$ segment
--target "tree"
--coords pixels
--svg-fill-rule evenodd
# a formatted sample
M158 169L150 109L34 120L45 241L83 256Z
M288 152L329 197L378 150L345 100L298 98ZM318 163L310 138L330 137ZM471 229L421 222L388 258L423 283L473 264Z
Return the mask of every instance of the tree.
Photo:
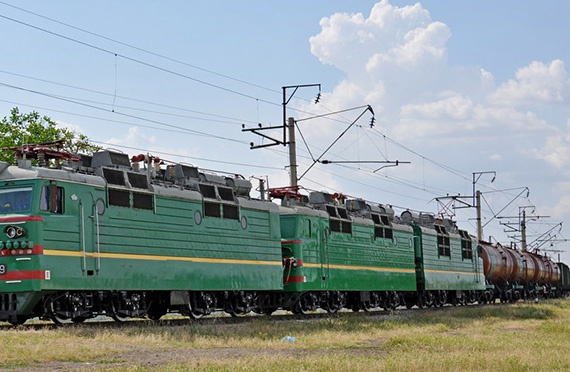
M0 160L12 164L14 161L13 151L6 148L19 146L25 144L30 144L50 142L60 140L64 140L64 150L74 153L83 153L90 154L100 149L100 147L91 144L86 136L80 133L64 128L58 127L57 123L47 116L41 116L38 112L34 111L26 114L22 114L17 107L13 107L9 117L4 117L0 122Z

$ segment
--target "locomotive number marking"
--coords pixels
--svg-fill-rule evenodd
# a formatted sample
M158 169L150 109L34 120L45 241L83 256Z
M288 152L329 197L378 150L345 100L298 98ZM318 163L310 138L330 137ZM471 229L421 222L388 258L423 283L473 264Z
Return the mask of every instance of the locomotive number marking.
M0 275L3 275L7 273L7 269L5 264L0 264Z

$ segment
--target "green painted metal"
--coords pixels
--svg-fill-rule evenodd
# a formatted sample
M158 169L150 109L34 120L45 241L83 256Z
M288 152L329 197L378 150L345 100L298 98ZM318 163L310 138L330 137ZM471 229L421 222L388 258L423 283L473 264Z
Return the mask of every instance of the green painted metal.
M300 209L294 214L282 214L281 221L284 243L284 254L285 260L292 258L302 261L302 266L286 267L284 272L285 290L291 292L335 290L358 291L380 291L385 290L416 291L416 286L413 243L413 234L404 227L400 230L395 227L394 239L374 238L374 225L361 223L356 218L352 224L352 233L330 232L328 217L311 214L304 214Z
M153 197L154 208L150 210L109 205L105 187L68 182L33 179L0 183L0 190L25 186L34 188L32 206L27 213L10 214L0 213L0 218L24 218L16 224L27 230L24 237L12 240L41 247L43 254L17 255L4 244L0 261L7 273L4 279L23 271L37 275L44 275L43 279L4 280L0 275L0 293L28 293L38 291L80 290L279 290L283 288L281 246L278 207L270 203L243 201L238 219L227 219L204 216L202 199L184 199L157 195ZM52 186L64 188L65 206L63 215L38 209L41 186ZM98 199L104 200L105 212L97 215L95 204ZM28 309L27 301L21 299L21 309ZM3 221L3 227L12 224ZM0 240L10 240L3 235Z
M483 265L482 261L478 255L477 249L473 249L473 258L462 258L462 251L461 240L460 235L450 234L450 256L440 256L438 251L437 238L435 230L413 225L414 233L416 237L415 249L418 277L418 288L426 290L485 290L485 281L483 273ZM476 247L475 241L472 246Z

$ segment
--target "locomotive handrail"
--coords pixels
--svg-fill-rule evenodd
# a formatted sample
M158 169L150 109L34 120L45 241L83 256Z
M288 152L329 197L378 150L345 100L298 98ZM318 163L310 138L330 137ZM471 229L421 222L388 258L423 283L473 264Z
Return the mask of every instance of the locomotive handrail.
M101 265L100 244L100 238L99 221L98 217L99 213L97 205L95 205L95 212L96 232L96 236L97 254L97 258L96 271L99 272L100 270Z
M84 202L80 201L80 205L81 219L80 217L81 225L81 234L82 250L83 254L82 265L82 271L84 272L86 269L86 254L85 233L85 229L84 212L84 208L83 203Z

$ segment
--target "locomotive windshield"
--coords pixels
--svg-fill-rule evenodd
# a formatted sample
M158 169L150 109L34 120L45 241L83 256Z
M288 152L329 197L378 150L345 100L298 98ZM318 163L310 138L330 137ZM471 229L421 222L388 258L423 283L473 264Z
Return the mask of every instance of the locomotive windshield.
M32 187L25 187L27 188L7 189L0 189L0 213L13 213L26 212L30 211L31 206L32 194Z

